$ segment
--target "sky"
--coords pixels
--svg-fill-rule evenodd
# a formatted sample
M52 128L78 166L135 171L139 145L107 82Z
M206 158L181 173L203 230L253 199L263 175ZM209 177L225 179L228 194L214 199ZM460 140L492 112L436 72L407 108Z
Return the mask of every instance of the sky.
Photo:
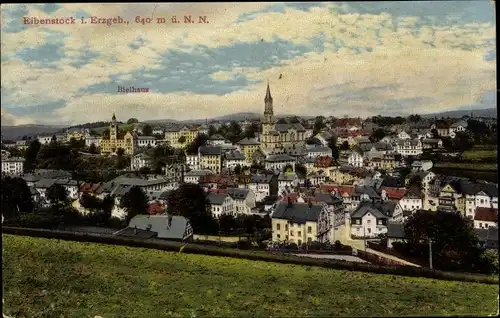
M276 114L367 117L377 115L401 115L434 113L455 110L496 108L496 64L495 15L492 3L485 0L470 1L434 1L259 3L61 4L1 4L1 125L44 124L68 125L109 120L114 112L121 122L133 117L140 120L169 119L182 120L211 118L241 112L263 113L266 86L269 81ZM24 24L23 17L54 18L76 17L76 24L40 25ZM91 24L91 17L112 18L119 16L129 24ZM147 93L118 93L118 86L150 89ZM183 17L191 15L195 23L184 23ZM157 23L157 17L166 17L166 23ZM141 23L141 19L153 18L151 23ZM171 23L174 15L181 23ZM198 16L206 16L206 24Z

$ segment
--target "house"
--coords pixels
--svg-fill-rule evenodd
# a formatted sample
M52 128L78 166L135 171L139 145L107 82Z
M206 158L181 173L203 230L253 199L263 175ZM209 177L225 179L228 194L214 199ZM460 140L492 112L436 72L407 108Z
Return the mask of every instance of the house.
M407 189L403 187L404 188L386 187L381 187L381 197L382 201L390 200L391 201L398 202L399 204L404 197L407 191Z
M210 192L207 198L210 203L211 207L211 211L214 218L219 218L223 214L234 215L234 202L232 198L228 193L224 191L220 192Z
M157 141L155 137L151 136L138 136L137 139L137 146L140 148L149 148L156 147L157 145Z
M393 243L397 242L401 242L405 239L405 234L404 223L397 223L389 222L387 225L387 231L386 235L387 241L387 248L393 248Z
M208 139L207 144L207 145L214 146L218 146L222 145L226 143L225 139L222 135L218 134L214 134Z
M468 123L465 121L459 121L454 123L449 126L449 135L459 132L465 132L468 126Z
M253 209L256 207L256 198L255 194L252 190L248 189L232 188L227 188L227 192L233 200L234 207L234 211L236 215L241 214L251 214Z
M313 172L307 175L307 180L309 180L311 186L318 186L326 182L327 178L327 177L324 171L320 170L320 171Z
M358 167L363 167L364 165L364 159L363 152L359 146L354 146L352 150L348 153L347 159L347 163L349 166Z
M362 202L356 210L351 213L350 218L351 232L351 236L360 238L365 237L377 237L378 235L387 233L387 226L389 219L389 217L380 211L380 207L372 203L368 202ZM383 204L391 203L395 204L391 202L387 202Z
M442 137L449 137L450 127L450 125L444 120L437 120L431 125L431 129L434 130L436 130L439 136Z
M422 140L422 144L423 150L436 149L442 148L443 147L443 143L441 139L426 138Z
M401 139L411 139L412 137L407 132L403 131L402 131L398 134L398 138Z
M97 136L91 136L89 135L85 137L85 146L87 147L91 147L93 143L94 147L99 148L100 146L101 138Z
M278 182L278 194L282 194L283 192L287 193L291 190L296 188L297 187L299 183L299 179L296 173L291 173L281 172L278 176L277 180Z
M193 230L189 220L186 218L181 216L167 215L137 215L130 220L128 227L113 234L132 238L136 237L145 239L154 238L181 241L191 241L193 237Z
M422 142L418 139L397 139L396 144L395 151L403 156L415 156L419 155L423 153L423 149Z
M138 147L137 144L137 137L134 133L128 132L124 133L119 131L119 124L116 117L114 113L109 128L109 135L103 136L100 142L100 147L99 147L101 155L107 155L116 153L118 149L122 149L126 155L134 155Z
M171 146L175 148L180 148L184 147L193 142L196 137L200 134L200 130L195 127L185 125L181 127L177 126L172 126L165 129L165 141Z
M312 202L304 203L294 203L290 202L282 202L277 205L276 209L272 215L272 241L277 242L295 243L300 246L303 243L308 242L317 241L318 237L318 221L321 213L327 213L327 209L326 204L313 204Z
M411 166L412 170L417 171L426 171L430 170L433 166L433 162L429 160L424 160L420 161L414 161Z
M240 166L241 167L245 166L245 156L244 154L240 152L235 151L233 152L229 152L225 154L224 165L225 168L229 169L234 170L236 166Z
M220 173L222 168L222 148L217 146L218 147L208 146L201 146L198 151L200 160L200 169L208 169L216 173Z
M327 209L321 212L318 221L318 241L323 242L330 242L332 243L336 241L336 227L343 225L345 222L345 214L343 200L339 197L335 196L330 193L315 193L313 199L312 197L312 202L326 204Z
M152 166L152 158L146 154L145 153L141 153L136 155L131 159L131 170L133 171L137 171L141 169L142 168L151 168Z
M252 162L252 156L255 151L259 150L260 146L260 142L259 142L254 138L245 138L241 140L236 144L241 148L241 149L245 157L245 159L250 165Z
M163 137L164 135L165 130L161 127L155 127L152 129L152 133L154 136L159 135Z
M400 206L402 207L403 211L411 211L413 212L417 210L423 209L423 195L419 188L415 186L414 186L409 189L406 192L399 202Z
M186 163L190 169L195 170L199 170L200 168L200 158L198 154L186 154Z
M307 149L307 157L310 158L324 157L331 156L332 154L332 149L326 146L309 146L305 149Z
M498 227L498 209L493 208L477 207L475 212L474 219L474 228L481 229L486 229L490 227Z
M2 174L5 174L13 176L20 175L23 173L24 169L24 158L18 157L9 157L11 158L3 159L2 157L1 164L1 170Z
M266 197L277 194L278 185L277 180L273 175L256 174L251 176L251 180L249 184L248 183L248 188L254 192L256 197L256 201L262 201Z
M265 161L265 165L266 169L276 171L276 172L283 171L285 167L290 166L292 167L293 171L295 171L295 163L296 159L286 154L279 154L275 155L270 155Z

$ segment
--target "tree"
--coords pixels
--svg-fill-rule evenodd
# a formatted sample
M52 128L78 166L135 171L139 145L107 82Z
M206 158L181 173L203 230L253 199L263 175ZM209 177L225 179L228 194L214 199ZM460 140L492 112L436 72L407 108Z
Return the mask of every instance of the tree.
M72 170L76 168L80 162L81 155L79 154L77 149L71 149L68 145L64 145L57 143L50 143L42 147L38 153L37 160L38 164L38 168L50 169L63 170Z
M370 139L373 142L378 142L386 136L386 133L384 129L380 128L378 128L371 134Z
M200 134L195 137L195 139L187 146L186 151L188 153L198 153L198 148L204 145L205 145L208 140L208 136L204 134Z
M178 140L178 141L181 145L185 143L186 141L186 137L184 136L180 136Z
M471 149L473 145L473 138L470 138L467 133L461 132L456 132L456 136L453 140L454 148L462 152Z
M238 225L234 216L230 214L222 214L218 217L217 221L219 226L219 233L229 234L233 232L237 227Z
M21 178L16 178L6 177L2 178L1 187L1 198L2 214L7 218L14 218L18 217L22 213L28 213L33 211L34 205L30 190L25 180Z
M127 213L126 218L127 224L134 216L142 214L147 214L148 204L148 199L146 194L141 188L137 186L133 186L120 200L120 207L124 209Z
M242 139L242 129L239 123L235 121L231 121L226 134L225 137L233 143L235 143Z
M331 149L332 153L332 158L336 161L338 161L339 157L339 149L337 145L337 138L334 136L332 136L328 141L328 147Z
M110 132L109 128L106 128L102 133L102 137L105 138L109 138L110 136Z
M341 144L340 149L341 150L346 151L344 150L349 150L349 145L347 141L345 141Z
M257 123L253 123L253 121L250 125L245 128L243 135L244 138L255 138L255 134L259 132L259 127Z
M127 120L127 124L129 125L132 124L139 123L139 120L136 118L131 118Z
M27 150L25 154L24 170L27 171L31 171L35 169L37 165L37 157L39 152L41 148L41 145L39 141L35 139L36 140L32 141Z
M138 170L139 174L146 175L151 174L152 172L150 168L145 166L143 167L142 167Z
M317 116L315 119L315 121L313 127L313 136L314 136L319 133L322 129L326 127L326 125L324 122L324 117L322 116Z
M91 144L88 151L90 151L88 152L92 154L96 154L98 153L96 145L93 143L91 143Z
M234 169L234 173L238 175L241 174L242 168L240 164L237 164Z
M212 125L209 125L208 130L208 136L211 136L216 134L217 133L217 129Z
M46 191L46 196L47 198L53 206L60 207L64 207L68 206L69 202L69 194L65 187L59 184L52 184Z
M211 211L210 204L207 198L207 195L203 188L196 184L184 183L176 189L170 192L167 199L168 203L168 212L175 215L183 216L189 219L195 233L210 233L214 231L213 224L214 224Z
M421 116L417 114L413 115L411 115L408 117L408 121L411 122L417 123L418 122L421 120Z
M152 125L146 124L142 129L142 134L145 136L151 136L153 132L153 130L151 126Z
M101 209L102 205L102 201L98 198L87 193L82 193L81 197L79 201L81 206L91 211L91 212L95 212L97 210Z
M296 164L295 166L295 170L296 174L300 177L304 177L307 176L307 169L304 165L300 164Z
M321 145L321 141L314 137L310 137L311 138L307 138L305 141L307 145Z
M438 132L437 129L433 129L431 130L432 138L435 139L439 139L440 137Z

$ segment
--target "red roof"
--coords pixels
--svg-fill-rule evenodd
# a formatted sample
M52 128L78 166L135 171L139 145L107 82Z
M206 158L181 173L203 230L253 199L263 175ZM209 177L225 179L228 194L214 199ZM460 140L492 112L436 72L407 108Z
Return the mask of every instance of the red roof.
M493 222L497 222L498 220L498 209L492 208L477 207L475 213L475 215L474 220L479 221Z
M284 196L282 200L282 202L288 202L289 198L290 199L292 203L296 203L299 195L298 193L291 193L289 194Z
M346 194L350 196L353 192L354 191L354 187L350 186L344 186L332 185L322 184L320 187L321 190L329 192L336 191L334 192L339 193L342 195Z
M346 118L342 119L338 119L336 123L335 123L337 127L356 126L361 127L362 125L360 119L356 118Z
M322 157L318 157L315 159L315 163L314 165L319 168L324 168L332 166L333 158L328 156L320 156Z
M385 190L386 194L389 199L397 200L401 200L407 192L407 189L405 188L384 187L383 187L382 186L381 190Z
M80 187L80 192L87 193L91 193L98 189L99 188L101 184L99 183L94 184L90 183L83 183Z
M148 206L148 213L149 215L153 215L164 214L165 212L165 206L162 204L158 202L153 202L155 203L150 203Z

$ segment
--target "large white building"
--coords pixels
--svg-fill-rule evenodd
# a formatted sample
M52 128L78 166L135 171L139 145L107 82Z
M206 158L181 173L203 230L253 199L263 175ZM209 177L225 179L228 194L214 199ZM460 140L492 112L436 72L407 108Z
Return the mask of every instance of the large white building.
M142 168L151 168L152 161L151 157L143 153L142 153L135 155L131 160L131 170L133 171L137 171L141 169Z
M23 173L24 162L24 158L16 157L10 157L12 158L3 159L2 157L1 165L2 173L4 173L10 175L19 175Z
M422 142L418 139L398 139L396 142L395 147L395 151L403 156L415 156L419 155L423 153L423 147Z

